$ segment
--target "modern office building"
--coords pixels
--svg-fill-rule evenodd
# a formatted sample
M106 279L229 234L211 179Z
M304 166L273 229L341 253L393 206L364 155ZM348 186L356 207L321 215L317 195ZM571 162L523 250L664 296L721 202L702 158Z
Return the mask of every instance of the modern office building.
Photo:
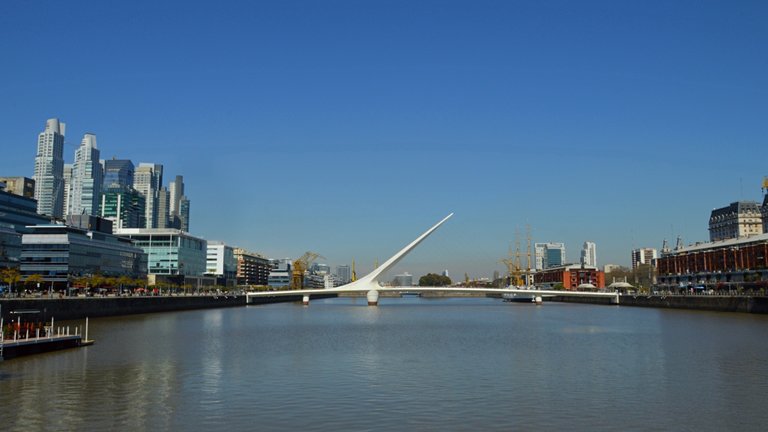
M0 186L0 226L10 229L20 234L31 232L27 227L32 225L47 224L51 224L51 217L40 215L37 211L37 204L36 200L7 192Z
M668 288L688 288L729 289L741 287L754 288L765 287L768 280L768 233L707 243L701 243L676 249L663 254L657 261L658 277L659 284Z
M105 190L109 188L120 188L128 190L133 188L135 169L133 162L129 160L117 159L114 158L109 160L104 160L104 166L103 187Z
M166 187L162 187L158 193L157 209L157 213L156 228L170 228L172 225L169 218L170 214L170 193Z
M655 261L658 257L658 251L653 248L638 248L631 251L631 257L632 269L637 269L638 266L647 264L654 265Z
M92 215L98 215L103 182L102 167L99 161L100 152L97 146L96 136L86 132L79 148L75 151L75 158L72 170L71 179L69 183L69 196L67 200L69 207L65 213L75 215L83 214Z
M340 265L336 267L336 278L340 285L346 284L351 282L351 269L349 265Z
M177 175L174 179L169 185L170 202L169 207L169 214L178 214L181 199L184 194L184 187L183 176Z
M61 219L64 214L64 196L63 173L64 164L63 153L65 130L65 124L54 118L47 120L45 130L39 134L38 138L34 172L35 188L34 198L37 202L37 209L38 213Z
M588 242L588 241L584 243L581 253L581 264L588 266L597 267L596 248L596 244L593 242Z
M207 260L206 275L217 277L217 284L224 286L231 286L235 285L237 276L238 264L234 254L234 248L218 241L207 241Z
M127 276L133 278L142 278L146 276L147 268L146 256L142 250L134 246L130 240L115 236L109 233L56 224L57 225L38 225L30 228L32 232L23 234L20 269L23 278L36 274L40 275L45 283L60 288L67 286L69 278L99 274L112 277Z
M133 188L143 195L145 199L145 228L156 228L158 224L158 204L159 196L162 185L163 165L150 163L140 163L135 170Z
M0 177L0 183L5 183L5 191L13 194L30 198L34 198L35 182L33 179L25 177Z
M270 260L257 253L246 250L242 248L234 248L234 256L237 263L237 285L242 285L267 286L269 281L269 274L271 269Z
M570 290L575 290L582 286L582 289L594 287L595 288L605 288L605 276L604 272L595 267L583 265L565 265L545 269L537 272L534 276L534 282L537 287L541 287L547 289L557 288L561 284L563 289Z
M146 225L145 220L145 200L144 196L133 188L123 188L114 183L112 187L106 188L101 196L100 216L113 222L115 232L125 228L142 228Z
M189 231L190 202L186 196L182 196L179 202L178 221L178 228L184 231Z
M268 285L275 288L291 286L292 276L292 260L288 258L282 259L270 259L270 266L271 268L268 279Z
M126 228L115 231L117 235L129 238L134 242L135 246L141 248L147 255L147 272L152 275L166 275L201 276L205 274L207 265L207 241L176 229L162 229Z
M536 270L540 270L564 265L566 260L565 249L564 243L535 243L534 248Z
M744 237L761 234L763 233L763 224L761 208L760 204L754 201L740 201L731 203L729 206L713 210L709 222L710 241L714 242L716 241Z

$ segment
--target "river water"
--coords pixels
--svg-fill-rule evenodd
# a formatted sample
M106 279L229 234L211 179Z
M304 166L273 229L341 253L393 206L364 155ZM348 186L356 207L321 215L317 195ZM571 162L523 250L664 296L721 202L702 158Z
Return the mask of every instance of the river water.
M367 307L364 299L341 298L313 301L311 305L281 304L98 319L90 322L91 347L10 360L0 363L0 430L114 430L147 431L164 430L207 431L220 430L359 431L446 430L659 430L766 430L768 420L768 316L553 303L536 306L483 298L440 299L382 298L380 307Z

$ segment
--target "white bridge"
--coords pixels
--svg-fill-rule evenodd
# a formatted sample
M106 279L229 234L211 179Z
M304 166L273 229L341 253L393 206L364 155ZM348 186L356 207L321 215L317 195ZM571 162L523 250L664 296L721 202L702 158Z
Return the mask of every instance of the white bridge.
M296 296L302 296L304 304L308 304L311 295L324 294L365 292L369 306L374 306L378 305L379 292L428 292L433 291L446 292L479 293L517 294L528 295L540 298L544 297L561 296L604 297L611 298L611 303L619 304L619 293L607 293L560 290L546 290L511 288L479 288L457 287L385 287L380 284L378 278L385 272L390 269L454 214L451 213L366 276L348 284L334 288L248 292L246 296L246 303L252 303L251 299L261 297Z

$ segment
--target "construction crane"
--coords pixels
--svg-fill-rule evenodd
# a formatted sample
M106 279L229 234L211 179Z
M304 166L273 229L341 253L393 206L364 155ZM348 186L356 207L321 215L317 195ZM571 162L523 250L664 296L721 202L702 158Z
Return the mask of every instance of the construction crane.
M303 289L304 275L305 273L317 258L326 259L317 252L307 251L300 257L294 260L293 261L293 265L291 285L291 289Z

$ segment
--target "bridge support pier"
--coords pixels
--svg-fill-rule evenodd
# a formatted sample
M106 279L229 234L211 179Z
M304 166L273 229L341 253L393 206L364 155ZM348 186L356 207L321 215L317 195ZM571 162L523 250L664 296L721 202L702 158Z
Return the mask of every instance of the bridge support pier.
M368 291L366 296L367 300L368 306L377 306L378 304L379 294L377 290L373 289L369 291Z
M302 299L302 301L303 305L308 306L310 301L310 296L308 295L304 295Z

